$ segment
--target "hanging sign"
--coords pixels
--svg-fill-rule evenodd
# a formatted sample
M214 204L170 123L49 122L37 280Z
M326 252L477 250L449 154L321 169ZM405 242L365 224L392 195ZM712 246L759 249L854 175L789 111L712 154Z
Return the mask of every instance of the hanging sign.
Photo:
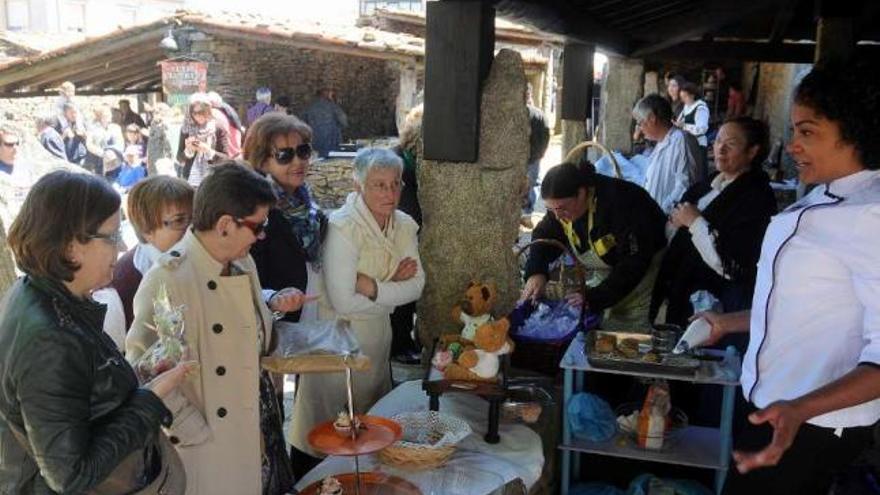
M185 106L190 95L197 92L205 92L207 88L207 64L201 61L189 60L173 60L160 61L162 76L162 84L167 103L171 106Z

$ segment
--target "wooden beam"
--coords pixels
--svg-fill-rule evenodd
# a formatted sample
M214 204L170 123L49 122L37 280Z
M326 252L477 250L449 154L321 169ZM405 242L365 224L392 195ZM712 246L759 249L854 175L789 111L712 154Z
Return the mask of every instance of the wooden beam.
M112 82L121 78L124 79L136 75L142 75L147 73L156 74L161 74L161 69L153 63L148 63L144 64L135 64L131 66L122 67L117 69L96 74L84 79L75 79L74 82L77 87L85 87L89 86L104 87L112 86Z
M626 55L632 50L632 40L622 32L598 21L589 17L585 17L582 10L562 11L546 5L522 0L492 0L495 7L501 15L515 22L528 25L539 30L563 35L570 40L587 44L594 44L605 52L614 55Z
M124 90L89 90L77 91L76 95L85 96L102 96L123 95L138 94L161 93L163 88L156 86ZM17 98L46 97L55 96L58 94L53 91L49 92L45 91L35 91L19 92L1 91L0 98Z
M592 95L593 77L593 64L594 46L576 43L565 43L563 54L563 80L561 110L561 119L584 122L588 116L588 110Z
M784 39L785 34L788 30L789 25L790 25L799 0L787 0L787 1L779 5L769 37L769 42L772 44L780 44Z
M630 55L634 58L643 58L694 38L698 38L727 24L747 17L761 10L772 8L786 0L768 0L764 2L735 2L728 0L706 0L699 5L699 15L681 16L677 22L654 27L648 26L643 27L656 41L647 42L634 49Z
M494 10L485 3L462 0L427 3L425 89L424 118L423 125L425 159L459 162L474 162L478 159L479 143L481 87L490 65L494 51Z
M133 66L141 66L145 64L152 64L167 57L161 50L138 55L133 57L127 52L118 57L106 58L104 63L91 64L75 67L57 74L45 74L28 81L23 81L16 85L22 87L35 87L41 90L56 87L64 81L70 80L78 87L87 85L106 76L110 73L114 74Z
M117 39L104 39L94 42L94 45L86 44L74 48L67 52L56 51L38 57L30 58L11 64L4 69L0 70L0 87L6 88L30 77L40 74L48 74L85 63L92 62L97 58L126 49L132 49L132 53L136 53L138 49L142 49L145 43L158 42L157 35L165 30L163 25L152 30Z
M717 41L713 42L689 41L651 55L651 60L719 60L787 63L813 63L816 50L816 44L810 43L789 43L771 44L767 42L733 42ZM880 60L880 45L855 45L855 57L867 60Z
M814 61L816 65L823 65L831 62L846 63L854 56L856 48L854 18L838 17L828 18L824 17L819 19L817 27L815 52Z
M157 80L161 81L161 70L157 67L153 67L151 72L146 72L143 67L141 72L131 73L102 81L98 86L101 89L107 90L106 89L115 87L122 88L127 88L138 83L153 80Z

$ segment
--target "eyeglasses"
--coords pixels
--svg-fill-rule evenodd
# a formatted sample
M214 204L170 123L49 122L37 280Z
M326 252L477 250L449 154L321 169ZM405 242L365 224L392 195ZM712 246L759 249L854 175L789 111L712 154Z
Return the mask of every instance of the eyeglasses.
M123 243L123 235L121 229L109 234L100 233L100 232L86 236L90 240L99 239L105 242L110 245L117 246Z
M234 220L238 226L244 226L251 230L251 231L255 237L260 237L261 234L264 234L269 222L268 217L262 222L256 222L248 220L241 218L235 218Z
M20 142L19 141L9 142L3 141L2 144L4 147L15 148L13 147L18 147L20 146Z
M367 188L375 192L383 193L387 193L391 192L396 193L400 192L405 185L404 181L394 181L389 184L377 182L369 183L365 184Z
M185 230L190 225L191 221L191 215L180 214L168 219L162 219L162 225L167 228L180 231Z
M281 165L288 165L293 161L294 157L298 157L302 160L306 160L310 159L313 153L312 146L308 143L304 143L294 147L288 147L276 149L273 153L275 160Z

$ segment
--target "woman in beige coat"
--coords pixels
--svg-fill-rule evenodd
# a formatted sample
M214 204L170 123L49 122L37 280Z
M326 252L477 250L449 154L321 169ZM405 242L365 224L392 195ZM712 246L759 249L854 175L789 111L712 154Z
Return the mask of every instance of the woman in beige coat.
M389 361L392 334L389 315L396 307L419 299L424 285L424 273L420 264L417 239L418 226L410 216L396 209L403 184L401 178L404 163L392 150L368 148L360 151L354 161L355 191L349 195L344 205L330 215L323 260L324 284L327 298L322 301L322 319L336 316L350 320L362 351L372 360L370 371L356 372L354 376L354 410L363 414L391 388ZM295 403L289 441L297 449L313 456L320 455L309 447L306 437L315 424L333 419L347 404L344 378L343 374L301 375Z
M173 305L184 305L185 337L193 358L200 363L201 372L181 386L182 394L171 408L175 418L169 432L184 462L187 474L187 494L233 495L260 494L279 495L291 490L293 479L281 434L280 413L271 380L260 368L260 357L268 352L272 341L272 311L297 311L306 299L300 291L292 288L279 292L264 303L254 263L248 254L251 245L263 235L269 207L276 199L266 181L242 165L230 162L216 167L202 183L194 199L193 226L179 243L161 257L144 278L134 300L134 321L126 342L128 360L138 359L156 339L153 324L153 301L158 290L164 286Z

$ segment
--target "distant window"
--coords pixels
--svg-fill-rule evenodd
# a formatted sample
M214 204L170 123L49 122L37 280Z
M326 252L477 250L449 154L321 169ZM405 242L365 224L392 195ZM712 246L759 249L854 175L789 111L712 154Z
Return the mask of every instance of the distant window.
M29 27L29 6L27 0L7 0L6 7L7 29L11 31L16 31L27 30Z
M68 1L63 4L63 20L67 30L73 32L85 32L86 28L86 3L79 1Z
M416 12L423 12L423 0L360 0L360 15L370 15L374 13L376 9L387 9L402 10Z

